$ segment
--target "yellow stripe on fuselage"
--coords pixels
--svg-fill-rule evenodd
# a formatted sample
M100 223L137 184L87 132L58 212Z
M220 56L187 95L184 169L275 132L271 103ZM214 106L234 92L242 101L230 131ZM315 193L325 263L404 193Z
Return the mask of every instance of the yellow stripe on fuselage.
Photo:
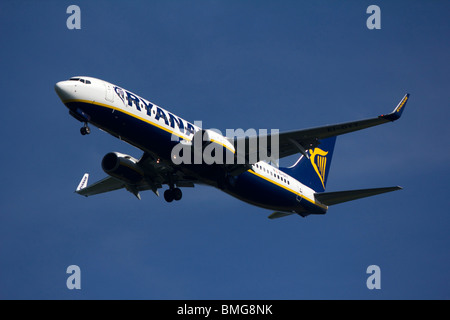
M173 130L170 130L158 124L134 114L127 111L123 109L115 107L110 105L97 102L88 100L74 99L70 99L72 100L66 100L62 103L79 102L91 104L92 104L104 107L118 111L126 114L137 119L152 125L167 132L175 135L185 140L191 141L192 139L177 133Z
M188 141L192 141L192 138L187 137L180 134L174 131L175 130L170 130L156 123L144 118L132 113L120 108L115 107L110 105L97 102L88 100L76 99L72 99L70 100L66 100L62 102L64 103L77 102L92 104L104 107L118 111L126 114L137 119L147 123L165 131L174 135L178 136L178 137ZM210 140L213 142L222 146L226 148L232 152L235 153L235 151L231 149L227 146L215 140Z
M220 142L214 139L211 139L211 142L218 144L222 146L227 149L233 153L235 153L235 150L232 149L224 144L223 144Z
M299 196L303 199L307 200L307 201L324 209L328 209L328 206L326 206L315 201L303 195L296 191L275 181L252 170L249 170L247 171L265 180L282 188L288 191L293 193L298 196Z

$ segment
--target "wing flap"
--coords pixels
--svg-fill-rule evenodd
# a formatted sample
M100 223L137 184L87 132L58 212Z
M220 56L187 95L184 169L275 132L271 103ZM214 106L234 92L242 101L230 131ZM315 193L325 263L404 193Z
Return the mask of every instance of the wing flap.
M323 204L328 206L337 204L349 201L357 200L358 199L372 196L384 193L399 190L403 188L397 186L395 187L388 187L378 188L364 189L344 191L315 193L315 198Z

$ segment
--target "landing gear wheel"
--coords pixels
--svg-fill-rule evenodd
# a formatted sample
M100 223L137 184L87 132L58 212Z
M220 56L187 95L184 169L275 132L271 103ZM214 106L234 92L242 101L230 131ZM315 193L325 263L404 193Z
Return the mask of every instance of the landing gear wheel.
M176 188L172 190L174 200L179 201L182 197L182 191L178 188Z
M169 189L164 192L164 199L168 202L170 203L171 202L174 200L174 195L171 189Z
M169 203L173 201L173 200L178 201L182 198L182 192L179 188L175 188L173 189L169 189L164 192L164 199Z
M90 129L86 123L80 130L80 132L83 136L84 135L90 134Z

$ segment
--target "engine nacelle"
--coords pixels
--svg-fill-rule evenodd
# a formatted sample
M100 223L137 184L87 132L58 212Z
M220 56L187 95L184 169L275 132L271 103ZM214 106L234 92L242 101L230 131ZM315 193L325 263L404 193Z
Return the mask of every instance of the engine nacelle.
M138 160L128 155L116 152L110 152L103 157L102 164L102 168L107 174L125 182L131 184L135 183L142 179L144 175L143 169L137 164Z

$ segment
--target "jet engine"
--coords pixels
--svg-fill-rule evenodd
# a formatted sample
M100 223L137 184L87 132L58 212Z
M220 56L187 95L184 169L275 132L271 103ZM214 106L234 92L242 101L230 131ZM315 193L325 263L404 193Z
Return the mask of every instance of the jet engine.
M102 164L102 169L109 175L125 182L129 184L133 184L139 181L143 178L144 174L143 170L138 164L138 160L128 155L116 152L110 152L103 157Z

